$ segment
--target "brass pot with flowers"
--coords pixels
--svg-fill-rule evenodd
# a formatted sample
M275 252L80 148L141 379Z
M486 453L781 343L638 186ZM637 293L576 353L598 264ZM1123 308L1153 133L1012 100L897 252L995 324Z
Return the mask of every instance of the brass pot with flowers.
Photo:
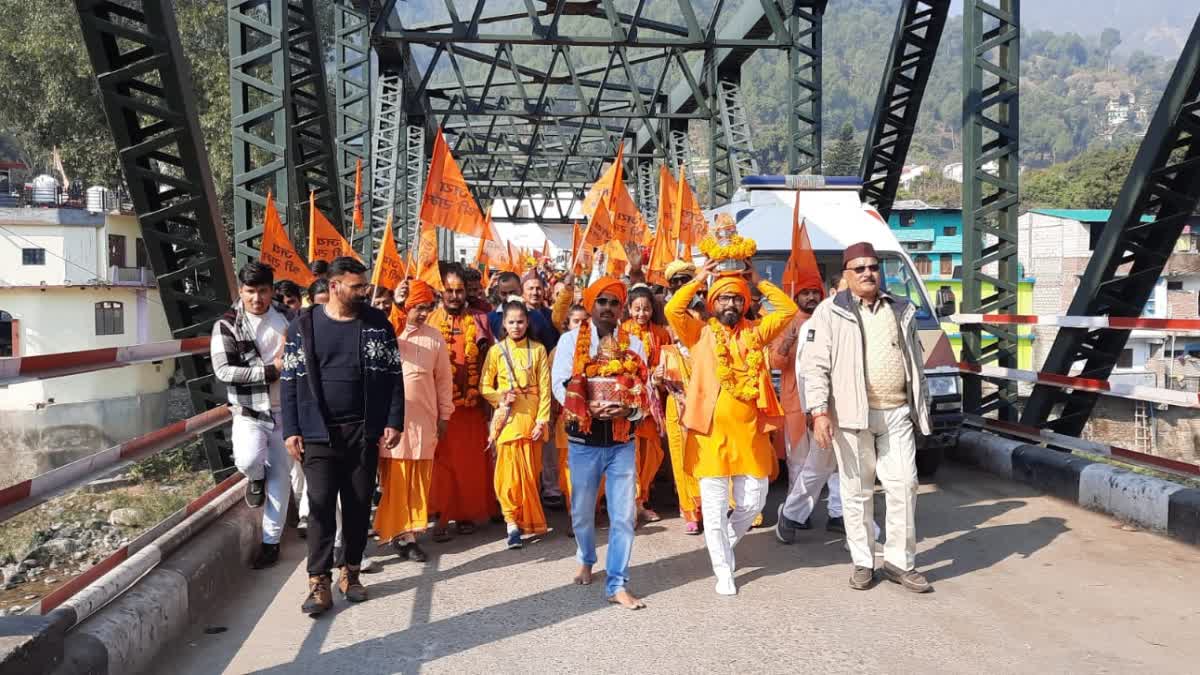
M745 273L749 268L751 259L757 252L757 245L755 241L738 234L735 221L728 213L722 213L717 216L713 233L702 239L699 245L702 253L708 260L716 261L716 272L721 275Z

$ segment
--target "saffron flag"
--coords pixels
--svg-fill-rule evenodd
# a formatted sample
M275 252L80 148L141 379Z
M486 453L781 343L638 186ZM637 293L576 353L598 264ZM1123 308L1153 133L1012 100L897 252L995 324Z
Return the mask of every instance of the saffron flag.
M598 247L604 246L609 241L620 240L612 224L607 205L600 204L589 219L588 225L584 235L584 244L589 246Z
M612 188L620 178L620 169L623 156L623 143L618 148L617 154L613 162L589 190L582 203L581 207L585 215L590 219L593 215L597 207L601 204L608 206L611 201Z
M791 297L801 290L813 289L820 290L824 298L824 285L817 262L807 231L806 224L799 214L799 191L797 191L793 215L791 252L785 266L781 281L784 289Z
M707 233L707 222L696 198L687 182L686 177L681 174L678 183L678 195L674 203L675 213L673 224L676 229L676 239L684 248L684 257L690 257L692 250Z
M678 229L673 222L676 212L674 205L678 195L678 183L666 165L660 165L658 211L658 217L657 230L667 229L671 242L678 241ZM674 253L675 247L670 250Z
M614 240L610 240L601 249L606 261L606 274L610 276L621 276L625 271L625 266L629 261L628 256L623 245L619 242Z
M544 260L550 260L551 256L551 252L549 239L547 238L544 242L543 248L541 254L541 258Z
M307 287L315 280L314 276L289 239L280 221L273 196L268 192L264 220L264 227L259 256L259 260L273 268L275 280L291 280L303 288Z
M357 230L361 231L364 227L364 223L362 205L363 200L362 189L362 160L357 158L356 162L355 185L355 192L353 210L353 221Z
M317 260L331 261L338 257L349 256L361 261L360 257L346 240L318 209L315 204L315 193L310 191L309 216L309 237L308 254L309 262Z
M572 274L579 274L584 267L583 248L586 248L589 255L591 250L590 246L584 246L583 238L584 232L577 221L573 225L573 230L571 256L570 270Z
M436 228L428 226L421 226L420 231L417 259L417 278L424 281L437 291L443 291L440 271L438 263L438 249Z
M440 128L436 138L428 177L426 183L419 216L422 227L442 227L463 234L476 237L487 237L486 222L480 209L469 190L460 168L449 151L449 147Z
M649 245L651 241L651 233L648 225L629 192L623 182L619 182L614 185L609 208L611 221L616 235L622 242Z
M392 215L389 214L384 234L372 273L371 281L372 285L394 291L396 287L404 278L406 273L404 262L399 253L395 242L392 225Z

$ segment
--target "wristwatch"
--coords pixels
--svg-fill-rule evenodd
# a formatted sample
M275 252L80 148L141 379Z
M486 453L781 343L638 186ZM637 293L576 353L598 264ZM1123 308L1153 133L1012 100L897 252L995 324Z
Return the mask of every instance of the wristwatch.
M820 416L828 414L828 410L826 405L821 405L814 407L808 411L810 416Z

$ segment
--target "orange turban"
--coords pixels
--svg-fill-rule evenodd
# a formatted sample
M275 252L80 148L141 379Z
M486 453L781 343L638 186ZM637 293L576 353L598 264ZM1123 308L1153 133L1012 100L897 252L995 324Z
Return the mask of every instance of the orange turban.
M405 310L410 310L417 306L434 302L435 297L432 287L425 281L418 279L409 280L409 291L405 305Z
M741 275L718 276L710 285L707 294L707 305L710 313L715 312L715 301L717 297L734 292L744 298L746 306L751 303L751 295L749 286Z
M583 293L583 304L589 313L592 313L596 299L602 294L609 294L618 297L623 304L627 298L627 290L623 282L619 279L609 276L605 276L592 283Z

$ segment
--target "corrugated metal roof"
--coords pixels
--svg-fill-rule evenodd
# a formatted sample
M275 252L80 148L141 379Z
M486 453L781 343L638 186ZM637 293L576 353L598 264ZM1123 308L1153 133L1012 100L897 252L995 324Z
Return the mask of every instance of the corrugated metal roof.
M933 242L935 239L935 231L931 228L921 228L919 229L907 228L892 229L894 234L901 243L920 242Z

